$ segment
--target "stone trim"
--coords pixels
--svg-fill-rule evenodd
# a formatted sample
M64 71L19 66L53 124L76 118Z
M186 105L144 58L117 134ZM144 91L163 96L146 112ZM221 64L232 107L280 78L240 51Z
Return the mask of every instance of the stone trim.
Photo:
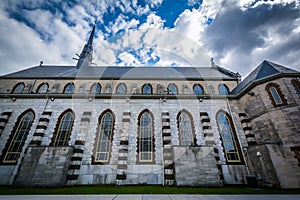
M290 147L291 151L293 151L294 155L295 154L294 158L298 161L298 165L300 168L300 146L296 146L294 147Z
M10 117L12 113L12 111L5 111L1 113L0 118L0 136L1 136L4 129L6 125L9 120Z

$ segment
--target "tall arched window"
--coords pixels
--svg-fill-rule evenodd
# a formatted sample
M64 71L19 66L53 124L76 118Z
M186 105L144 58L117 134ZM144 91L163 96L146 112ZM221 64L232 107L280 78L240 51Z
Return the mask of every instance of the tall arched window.
M241 159L239 151L237 137L234 128L233 123L231 118L228 114L223 112L219 112L216 117L219 131L221 138L225 156L228 163L234 163L241 162Z
M94 151L94 157L93 162L96 163L108 162L110 157L111 148L113 136L114 122L114 116L111 111L104 111L99 118L98 122L98 126L96 136L96 143Z
M178 94L177 86L174 84L170 84L168 87L168 94Z
M19 116L11 134L1 156L1 162L5 164L16 164L21 153L26 140L34 120L34 113L32 110L28 110L23 113Z
M63 93L67 94L71 94L75 92L74 91L75 87L73 83L69 83L65 86L64 91Z
M92 85L90 92L92 94L100 94L101 92L101 85L98 83L96 83Z
M25 87L24 83L19 83L13 88L12 93L17 93L15 94L22 93Z
M195 84L193 88L194 94L199 95L203 95L204 93L202 86L199 84Z
M120 83L117 87L116 89L116 93L119 94L126 94L127 92L126 91L127 89L125 84L124 83Z
M37 93L42 94L44 94L48 92L49 85L47 83L43 83L38 86Z
M195 145L196 141L193 131L193 125L191 115L186 111L181 111L178 115L177 120L178 122L179 138L180 145L186 146Z
M138 161L141 162L153 162L154 160L153 156L154 150L154 139L153 122L153 118L151 114L147 109L140 114L138 122Z
M299 96L300 98L300 82L298 80L294 79L291 81L291 83L293 86L296 92Z
M275 83L270 83L266 85L266 88L265 88L269 96L269 98L274 107L282 106L287 104L287 102L285 98L284 97L283 93L282 93L279 85Z
M71 110L67 110L61 114L58 120L54 134L52 138L51 146L68 146L73 126L74 120L74 115L72 111Z
M152 86L150 84L147 84L143 85L142 89L142 93L145 94L152 94Z
M282 101L277 90L274 86L272 86L269 88L271 95L272 93L272 96L276 104L281 104L282 102Z
M219 94L221 95L225 95L229 94L229 90L227 86L224 84L220 84L218 88L219 88Z

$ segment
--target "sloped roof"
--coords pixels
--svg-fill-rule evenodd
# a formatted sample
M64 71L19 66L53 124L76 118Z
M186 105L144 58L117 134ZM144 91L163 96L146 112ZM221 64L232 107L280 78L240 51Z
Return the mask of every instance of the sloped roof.
M196 80L203 79L207 80L211 79L226 80L236 80L235 73L229 71L219 70L218 68L206 67L117 67L113 66L107 67L97 67L97 66L77 68L76 66L38 66L6 75L5 75L0 78L82 78L115 79L192 79Z
M280 75L281 74L300 74L300 72L294 70L272 62L268 61L265 60L241 82L232 90L231 94L235 95L239 93L246 88L251 85L258 82L263 80L269 78Z

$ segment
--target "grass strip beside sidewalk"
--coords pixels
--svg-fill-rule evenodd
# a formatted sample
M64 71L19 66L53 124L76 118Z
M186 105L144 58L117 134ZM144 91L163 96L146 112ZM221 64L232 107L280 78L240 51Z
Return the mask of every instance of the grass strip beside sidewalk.
M55 195L64 194L300 194L300 189L296 190L290 190L268 189L253 189L245 187L240 187L238 186L234 187L208 188L186 187L174 187L152 186L110 186L99 185L95 186L77 186L71 187L49 188L28 188L6 187L0 187L0 195L39 195L43 194L47 195L51 194Z

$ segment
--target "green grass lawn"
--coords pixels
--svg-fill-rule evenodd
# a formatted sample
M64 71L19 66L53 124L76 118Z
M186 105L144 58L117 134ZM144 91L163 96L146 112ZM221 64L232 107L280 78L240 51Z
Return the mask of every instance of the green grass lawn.
M0 187L0 195L16 195L49 194L300 194L300 190L290 190L268 189L251 189L246 187L240 186L235 186L216 188L209 188L187 187L174 187L152 186L106 186L103 185L99 186L76 186L72 187L50 188L27 188L5 187Z

